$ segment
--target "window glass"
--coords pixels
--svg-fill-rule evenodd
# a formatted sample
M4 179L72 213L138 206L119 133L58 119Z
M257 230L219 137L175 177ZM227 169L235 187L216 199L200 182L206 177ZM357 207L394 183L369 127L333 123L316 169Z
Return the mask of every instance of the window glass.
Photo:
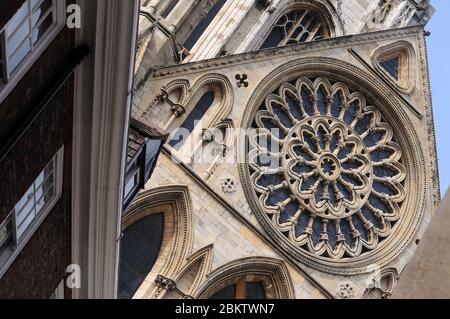
M163 238L164 214L154 214L139 220L124 230L120 246L119 274L118 287L118 299L131 299L151 270L156 261L159 254Z
M399 71L400 57L396 57L394 58L393 58L380 62L380 65L396 80L400 79L399 78Z
M187 138L188 137L182 134L186 132L192 133L199 122L214 102L215 97L214 92L208 90L201 98L192 111L191 111L182 125L176 132L171 140L170 139L169 145L179 151L186 141Z
M32 21L32 26L34 27L42 18L52 12L48 10L51 8L52 4L52 0L45 0L40 6L34 9L33 8Z
M229 286L224 288L220 290L210 297L209 299L217 299L221 300L228 299L235 299L236 291L236 285L231 285Z
M43 20L41 24L36 27L33 31L32 35L32 39L33 45L36 44L37 41L40 40L47 31L51 26L53 23L52 15L49 15Z
M240 278L237 284L234 284L221 289L211 296L209 299L242 299L245 293L245 299L255 300L262 299L266 299L266 295L264 285L260 282L246 282L244 278Z
M267 38L261 47L261 49L306 42L317 40L327 37L327 30L325 25L320 16L314 12L309 10L295 10L282 15L272 29Z
M6 37L9 38L18 28L24 24L24 22L28 15L28 2L27 0L24 4L16 13L11 19L8 23L6 27Z
M172 0L169 4L164 11L161 16L164 18L167 18L173 10L178 3L180 1L176 0Z
M12 240L12 221L10 217L8 217L3 223L0 227L0 256L11 246Z
M191 50L207 28L227 1L228 0L218 0L214 6L212 7L208 13L205 18L203 18L190 35L183 45L187 50Z
M262 299L266 299L265 294L265 290L263 284L260 282L247 282L246 285L246 299L251 299L255 300Z
M56 21L56 9L55 0L27 0L24 4L9 21L1 32L4 32L4 37L0 38L1 45L5 48L6 55L0 65L0 69L4 69L0 72L1 78L10 78L7 76L13 74L34 50L40 40L49 32Z
M15 216L16 232L17 239L20 240L20 239L31 225L36 217L46 205L55 195L54 186L55 183L54 164L52 160L36 179L33 184L15 206L14 212Z
M125 195L125 199L127 199L138 184L139 182L139 170L137 170L134 174L127 178L127 181L125 187L125 192L124 190Z
M29 240L37 228L54 206L62 192L62 177L58 174L62 174L63 156L63 148L61 148L36 178L29 188L17 202L12 210L5 220L0 225L0 277L5 272Z

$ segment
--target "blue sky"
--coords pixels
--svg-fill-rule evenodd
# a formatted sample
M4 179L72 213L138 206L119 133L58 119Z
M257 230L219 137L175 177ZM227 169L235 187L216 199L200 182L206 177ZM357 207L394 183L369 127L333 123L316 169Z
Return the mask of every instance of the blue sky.
M438 153L440 174L441 191L442 195L446 192L450 184L450 114L449 110L450 96L450 37L449 33L450 29L450 1L446 0L433 0L432 3L436 10L435 14L425 28L432 33L428 40L428 49L431 79L431 84L433 99L433 103Z

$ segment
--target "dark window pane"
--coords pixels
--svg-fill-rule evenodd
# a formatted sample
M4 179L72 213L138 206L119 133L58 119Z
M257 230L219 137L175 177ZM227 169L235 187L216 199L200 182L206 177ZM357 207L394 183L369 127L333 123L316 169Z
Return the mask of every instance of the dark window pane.
M396 80L398 80L399 76L399 57L397 57L381 62L380 65Z
M278 45L282 40L284 36L284 32L282 28L275 27L270 34L266 40L263 44L261 48L262 49L277 47Z
M261 49L306 42L321 39L326 37L325 29L321 17L315 12L308 10L294 10L282 16L273 27L271 32L262 45Z
M178 3L180 1L176 0L172 0L165 10L164 11L161 16L166 19L173 10Z
M190 113L178 131L180 134L175 133L169 143L169 145L177 150L179 150L183 145L187 136L185 136L181 133L189 131L192 134L199 120L200 121L214 101L214 92L210 91L204 94L194 108Z
M263 287L262 283L251 283L247 282L246 285L246 299L266 299L265 294L264 285Z
M41 5L33 10L32 19L32 27L35 27L38 22L44 17L44 15L48 13L50 8L52 5L52 0L45 0Z
M235 299L236 287L235 285L232 285L222 289L210 297L209 299Z
M33 30L32 37L33 41L33 45L39 40L40 40L45 33L49 30L53 23L53 19L51 14L45 18L45 19L38 27Z
M206 17L200 21L200 22L188 38L183 45L187 50L191 50L212 21L220 10L225 4L228 0L219 0L211 9L208 13Z
M163 237L164 214L154 214L140 220L128 227L123 233L123 237L121 241L120 253L119 270L118 298L123 299L131 299L146 277L151 270L158 257Z

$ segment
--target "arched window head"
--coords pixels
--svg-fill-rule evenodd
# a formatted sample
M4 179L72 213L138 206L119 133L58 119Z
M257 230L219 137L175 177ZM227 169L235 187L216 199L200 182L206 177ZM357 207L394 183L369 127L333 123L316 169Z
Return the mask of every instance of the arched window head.
M313 10L306 8L302 9L297 9L289 11L281 16L275 24L265 41L262 45L261 49L313 41L329 37L330 33L328 25L325 19L320 14Z
M187 139L194 130L210 107L213 105L215 99L215 95L213 91L207 91L199 100L192 111L189 114L181 126L174 134L170 141L169 140L169 145L178 151L185 143Z
M252 275L250 276L245 276L235 277L222 288L209 297L209 299L254 299L252 300L266 299L266 290L270 290L271 284L270 279L264 276L258 276Z

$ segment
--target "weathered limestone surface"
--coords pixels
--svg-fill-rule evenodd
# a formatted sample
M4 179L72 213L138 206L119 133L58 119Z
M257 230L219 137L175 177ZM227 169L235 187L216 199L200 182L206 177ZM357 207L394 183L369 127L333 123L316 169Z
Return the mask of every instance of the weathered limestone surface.
M419 298L417 299L427 298L431 299L438 298L446 299L450 298L450 255L447 243L450 243L450 190L449 190L432 219L428 228L425 234L421 240L418 248L411 261L405 269L398 286L394 291L393 298Z
M330 39L259 51L254 51L275 22L278 13L290 6L305 4L312 1L274 0L266 7L256 6L256 0L229 1L211 23L183 62L178 55L181 45L200 18L206 14L216 1L180 1L173 12L164 19L159 16L166 7L167 1L150 0L143 9L147 14L142 17L134 102L131 116L147 125L171 133L181 126L204 93L213 91L215 99L182 148L177 150L167 145L143 194L161 192L161 197L171 187L184 187L192 209L192 226L182 231L191 244L176 269L167 264L171 253L166 248L134 298L178 298L177 292L167 288L167 282L176 284L187 295L190 287L192 296L202 296L201 287L208 287L208 277L235 269L239 263L257 258L257 266L269 268L272 277L281 276L285 293L294 298L370 298L389 297L403 270L417 250L416 240L428 241L422 237L437 206L439 191L425 40L423 29L415 25L427 22L434 11L427 1L318 0L313 2L334 27ZM405 174L405 200L400 210L402 216L391 216L393 239L389 244L372 244L388 254L368 254L373 264L359 259L355 266L348 256L328 264L320 258L300 258L287 249L284 241L276 239L263 224L247 192L250 181L243 176L238 154L243 147L239 133L258 92L266 96L274 91L261 89L274 76L285 73L288 66L301 68L302 63L311 66L329 64L319 76L332 78L345 66L354 73L341 79L353 90L358 90L370 100L381 94L389 103L377 103L383 117L390 126L388 137L396 139L403 153L399 170ZM192 146L201 145L202 130L237 129L237 134L225 137L222 143L231 161L223 162L214 159L205 163L192 163ZM395 82L380 66L378 57L388 57L393 52L402 58L398 71L404 80ZM174 232L165 235L163 245L181 249ZM173 231L182 224L173 217L167 223ZM404 136L414 136L415 149L410 149ZM390 185L393 177L383 180L384 185ZM202 263L191 265L198 255ZM395 245L395 238L401 243L401 247ZM422 264L411 265L423 269ZM219 56L225 50L225 56Z

